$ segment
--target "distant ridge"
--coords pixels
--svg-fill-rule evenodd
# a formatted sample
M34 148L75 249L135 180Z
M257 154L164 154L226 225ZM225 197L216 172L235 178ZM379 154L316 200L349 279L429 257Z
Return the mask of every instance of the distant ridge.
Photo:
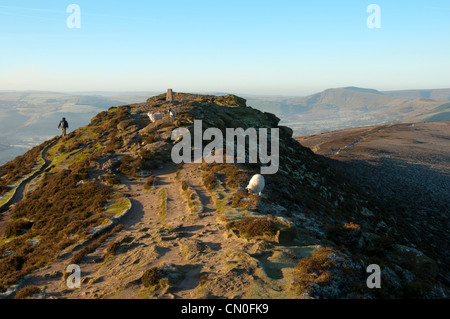
M450 88L446 88L442 89L434 89L412 90L404 90L388 91L384 91L383 94L404 98L410 99L425 98L430 98L436 100L450 100Z
M385 124L424 121L440 121L447 120L450 111L447 99L450 98L450 89L428 90L412 90L383 92L373 89L350 86L346 87L328 89L318 93L303 97L285 98L274 98L270 100L263 97L259 99L254 97L249 98L249 104L264 111L271 111L281 118L282 123L292 128L295 136L301 136L354 127Z
M344 87L343 89L347 90L351 90L359 92L367 93L380 94L385 94L375 89L363 88L356 87L352 86L349 87Z

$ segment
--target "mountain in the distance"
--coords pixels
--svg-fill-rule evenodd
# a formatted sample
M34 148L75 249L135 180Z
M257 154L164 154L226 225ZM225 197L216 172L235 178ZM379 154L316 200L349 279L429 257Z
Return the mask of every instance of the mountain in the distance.
M450 101L444 100L436 100L425 97L419 97L420 93L408 94L399 92L397 97L395 92L382 92L377 90L353 87L328 89L322 92L304 97L261 99L253 97L249 99L249 104L266 111L271 111L281 118L283 124L292 127L296 136L306 135L347 128L381 124L425 121L441 121L450 120ZM444 97L445 90L436 90L436 92L429 95ZM406 98L415 95L419 96L414 99Z
M411 90L383 92L377 90L352 87L329 89L319 93L304 97L262 96L246 96L249 105L263 111L273 113L281 119L281 123L294 129L294 136L301 136L346 128L399 122L444 121L450 119L448 101L450 89L428 90ZM56 127L62 116L67 117L72 129L86 125L92 116L114 105L134 103L144 100L150 94L143 92L87 92L67 93L28 91L18 92L0 91L0 165L58 133ZM228 93L218 92L214 96L224 96Z

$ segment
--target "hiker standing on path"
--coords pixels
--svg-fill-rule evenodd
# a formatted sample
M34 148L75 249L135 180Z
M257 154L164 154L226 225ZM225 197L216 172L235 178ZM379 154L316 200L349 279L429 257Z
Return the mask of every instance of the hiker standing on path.
M66 121L65 117L63 117L58 126L58 130L60 127L62 130L62 137L65 137L66 135L66 129L69 128L68 122Z

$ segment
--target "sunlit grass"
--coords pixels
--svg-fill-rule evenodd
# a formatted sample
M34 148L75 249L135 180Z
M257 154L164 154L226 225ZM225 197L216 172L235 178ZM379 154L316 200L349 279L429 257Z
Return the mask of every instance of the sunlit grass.
M160 192L159 196L161 201L160 206L159 213L160 221L163 222L164 222L167 214L167 190L164 188L160 190Z

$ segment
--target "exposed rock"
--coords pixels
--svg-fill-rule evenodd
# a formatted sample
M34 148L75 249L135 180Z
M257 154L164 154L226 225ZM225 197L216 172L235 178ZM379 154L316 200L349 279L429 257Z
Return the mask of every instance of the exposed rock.
M276 241L281 244L285 244L291 242L297 237L298 233L297 227L291 222L288 220L282 217L278 217L276 218L277 222L277 228L278 228L276 236Z

